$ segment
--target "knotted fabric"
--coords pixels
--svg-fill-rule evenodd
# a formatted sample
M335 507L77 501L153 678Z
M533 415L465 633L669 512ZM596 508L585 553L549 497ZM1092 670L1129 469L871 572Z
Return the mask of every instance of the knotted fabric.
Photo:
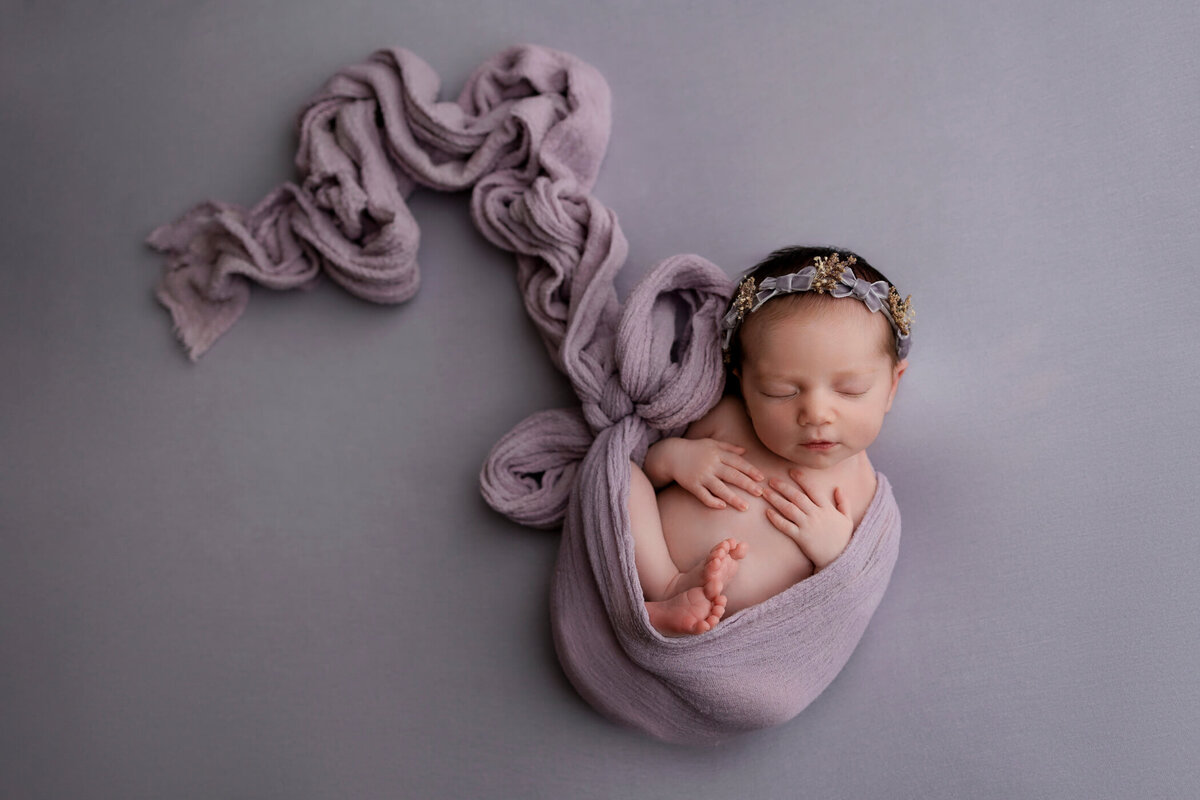
M722 270L697 255L672 256L650 269L622 306L612 282L628 251L615 214L590 194L610 135L610 94L597 70L568 54L537 46L516 46L489 58L471 75L456 102L439 101L440 79L426 63L405 49L382 50L334 75L299 114L298 183L284 183L251 209L205 201L150 235L148 243L167 254L167 267L155 295L169 311L190 357L195 361L244 312L252 282L273 289L308 288L322 273L358 297L380 303L403 303L418 289L418 228L405 202L415 187L471 192L471 218L488 241L515 255L517 281L527 309L555 366L566 374L579 398L579 406L538 412L516 426L493 449L481 472L481 491L492 507L524 525L563 529L551 600L553 634L563 668L582 696L613 718L673 742L709 742L792 718L832 680L853 651L888 582L899 544L899 517L886 477L844 554L822 572L696 636L665 638L649 624L636 571L628 508L630 468L659 437L680 434L719 400L724 382L717 328L734 285Z

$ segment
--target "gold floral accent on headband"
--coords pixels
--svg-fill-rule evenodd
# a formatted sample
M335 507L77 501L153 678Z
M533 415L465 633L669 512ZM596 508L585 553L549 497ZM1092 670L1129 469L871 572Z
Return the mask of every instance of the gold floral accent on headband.
M858 259L851 255L847 261L840 261L840 254L835 252L829 257L814 257L815 273L811 288L814 292L829 293L839 282L839 277L844 270L851 267Z
M757 293L755 277L748 277L741 282L733 303L733 307L736 311L739 325L744 318L746 314L753 306L755 302Z
M756 282L754 276L748 276L741 281L733 299L730 310L722 324L725 335L722 345L723 359L726 364L730 363L731 357L729 350L729 342L733 332L741 325L745 317L754 306L757 298L757 291Z
M888 298L889 309L898 331L904 336L909 336L911 329L911 325L914 318L914 313L911 307L911 294L901 301L899 291L891 285Z

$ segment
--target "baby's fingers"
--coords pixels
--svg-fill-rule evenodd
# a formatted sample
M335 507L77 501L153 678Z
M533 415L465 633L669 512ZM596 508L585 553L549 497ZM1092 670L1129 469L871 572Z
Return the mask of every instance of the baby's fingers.
M702 484L690 489L694 496L698 498L704 505L714 509L723 509L727 507L727 503Z
M763 481L765 478L764 474L749 461L736 455L728 458L723 459L723 463L754 481Z
M770 488L764 494L764 498L774 508L768 508L768 517L773 510L785 519L797 524L803 519L804 513L798 506L774 488ZM774 487L776 482L771 482Z
M752 477L745 472L732 466L723 465L717 472L717 477L727 484L731 484L738 487L755 496L760 496L763 494L762 489Z
M709 492L717 497L728 505L739 510L747 510L749 506L742 498L738 497L731 487L718 477L714 477L710 483L706 483L705 487Z
M775 528L789 537L796 537L800 532L799 526L785 517L779 512L773 508L768 507L766 511L766 515L768 519Z
M833 493L833 500L837 511L845 516L849 517L850 515L849 505L845 498L845 494L839 487L835 487Z
M799 491L803 493L806 499L816 507L827 507L831 506L838 507L838 496L839 490L836 486L831 497L828 493L822 497L818 497L818 493L810 492L804 485L802 473L798 470L793 468L789 472L789 476L794 480Z
M712 439L711 441L715 443L718 448L728 452L740 455L745 452L745 447L720 440Z
M797 483L793 484L776 479L772 479L768 484L774 489L803 511L808 511L816 506L811 497L801 484Z

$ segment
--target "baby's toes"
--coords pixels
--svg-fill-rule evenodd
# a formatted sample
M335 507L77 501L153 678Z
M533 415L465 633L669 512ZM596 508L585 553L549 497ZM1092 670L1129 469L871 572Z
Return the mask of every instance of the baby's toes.
M712 575L707 578L703 586L703 591L705 595L710 601L715 599L721 592L724 588L724 579L719 575Z

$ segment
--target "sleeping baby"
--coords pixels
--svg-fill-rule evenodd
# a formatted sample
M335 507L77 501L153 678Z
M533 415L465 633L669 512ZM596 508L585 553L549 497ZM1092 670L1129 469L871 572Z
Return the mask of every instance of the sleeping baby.
M775 251L743 277L722 325L722 344L729 371L726 395L680 437L663 438L648 449L642 468L633 462L629 506L637 569L651 624L664 635L698 634L710 630L722 617L763 601L826 567L841 554L877 493L877 477L865 450L878 434L905 371L912 314L909 302L876 270L856 255L824 248L794 247Z

